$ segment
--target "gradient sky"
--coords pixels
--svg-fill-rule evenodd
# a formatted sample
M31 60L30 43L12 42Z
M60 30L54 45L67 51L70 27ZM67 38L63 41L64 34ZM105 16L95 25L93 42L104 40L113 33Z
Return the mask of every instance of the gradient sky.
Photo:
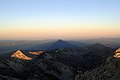
M0 40L11 39L57 39L55 38L62 39L81 39L88 38L115 37L120 37L120 0L0 0Z

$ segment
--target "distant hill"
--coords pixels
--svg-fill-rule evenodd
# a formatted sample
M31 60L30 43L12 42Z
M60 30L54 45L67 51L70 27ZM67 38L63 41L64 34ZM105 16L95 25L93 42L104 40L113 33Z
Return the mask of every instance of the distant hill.
M100 43L106 46L116 49L120 47L120 38L100 38L96 39L92 39L81 41L79 42L82 42L86 44L91 44Z
M22 50L28 50L29 49L30 50L35 49L33 48L39 46L39 49L43 49L47 47L48 45L49 47L49 43L51 43L56 40L37 40L39 41L35 40L31 41L33 40L17 40L19 41L15 40L10 41L12 40L2 40L4 41L0 41L0 55L10 53L8 52L14 51L19 49Z

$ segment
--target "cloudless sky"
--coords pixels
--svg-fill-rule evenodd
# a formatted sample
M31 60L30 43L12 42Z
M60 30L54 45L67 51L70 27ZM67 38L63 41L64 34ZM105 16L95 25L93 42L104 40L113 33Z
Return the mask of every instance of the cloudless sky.
M65 39L76 39L91 38L110 37L120 37L120 0L0 0L0 39L54 39L58 38Z

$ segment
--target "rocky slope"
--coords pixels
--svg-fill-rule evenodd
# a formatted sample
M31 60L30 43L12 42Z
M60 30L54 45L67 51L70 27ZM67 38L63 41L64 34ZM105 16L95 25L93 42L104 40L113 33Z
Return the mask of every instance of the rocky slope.
M75 80L95 80L92 77L91 79L91 73L95 73L93 76L97 75L96 74L95 72L96 70L99 71L103 66L103 71L107 69L106 67L111 61L109 60L111 60L116 63L117 63L118 59L117 61L116 58L109 58L106 63L106 60L109 56L113 54L113 50L110 48L100 44L93 44L95 45L86 46L79 48L64 48L52 50L44 51L31 52L27 53L24 54L23 52L19 50L16 52L12 54L11 59L5 60L3 61L2 59L0 62L0 78L2 78L8 80L12 80L16 79L21 80L74 80L75 77ZM35 56L37 57L31 58L25 54L36 55ZM95 77L95 79L96 80L98 79L100 79ZM117 68L113 68L110 70L115 69ZM104 65L106 65L105 67L104 69ZM99 72L98 75L100 75ZM108 68L109 70L109 67Z
M73 80L73 73L70 68L70 67L66 65L55 60L49 59L43 59L43 57L44 56L40 55L36 58L32 60L30 60L26 59L26 56L21 58L22 57L17 57L15 56L19 54L15 54L14 53L15 57L14 58L12 54L12 56L11 59L6 61L6 60L0 62L0 73L1 77L0 78L2 79L11 80L9 79L14 80L14 79L18 80L16 79L25 80ZM14 52L17 53L22 51L16 51L18 52ZM22 54L23 56L23 53Z
M49 55L50 58L51 56L57 60L58 61L73 67L75 69L81 69L82 71L86 71L85 70L94 68L102 64L104 64L104 63L108 57L108 56L112 54L112 52L113 52L111 48L107 47L103 46L105 45L97 44L95 44L93 45L80 48L67 48L61 49L51 50L44 54Z
M120 75L119 77L120 71L120 59L117 57L110 56L107 60L105 64L106 65L103 65L90 71L86 71L86 72L82 74L78 74L75 78L75 80L120 80ZM115 51L115 56L117 51L118 53L119 51L119 49Z

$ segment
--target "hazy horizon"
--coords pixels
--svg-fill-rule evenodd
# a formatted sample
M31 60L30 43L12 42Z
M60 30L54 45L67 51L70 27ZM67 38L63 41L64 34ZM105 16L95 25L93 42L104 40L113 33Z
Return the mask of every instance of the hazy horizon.
M83 39L102 38L119 38L120 36L120 4L119 6L120 1L118 0L70 0L22 0L1 0L0 3L0 11L1 9L0 18L0 40L36 40L55 39Z

